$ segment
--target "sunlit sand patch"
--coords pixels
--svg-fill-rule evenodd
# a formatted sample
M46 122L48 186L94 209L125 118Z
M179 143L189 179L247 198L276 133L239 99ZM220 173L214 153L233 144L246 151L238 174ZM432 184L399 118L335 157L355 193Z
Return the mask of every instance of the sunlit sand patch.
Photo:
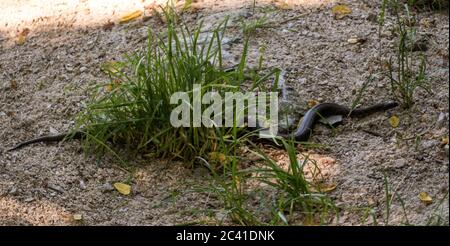
M144 12L151 6L158 4L164 4L165 0L110 0L106 1L102 0L50 0L46 1L38 0L25 0L21 1L9 0L0 1L0 32L9 32L24 28L30 25L37 26L41 25L50 26L70 25L70 27L84 27L101 25L108 21L118 21L120 17L130 12L139 10Z
M0 31L5 33L25 28L30 25L35 25L41 23L46 26L56 26L68 24L72 27L84 27L101 25L108 21L117 21L123 16L133 11L141 11L146 15L151 6L164 5L171 0L110 0L106 1L102 0L27 0L18 1L14 0L4 0L0 2ZM240 8L244 5L252 6L254 0L226 0L222 1L208 0L203 1L194 2L195 6L214 11L236 9ZM331 0L257 0L256 5L279 4L284 4L291 7L315 7L324 5L335 2ZM183 5L184 1L172 0L178 6Z
M0 197L0 221L16 221L19 219L23 221L24 223L32 225L67 225L71 224L72 216L63 208L58 205L45 200L33 201L26 203L17 200L9 197Z
M315 183L331 183L336 175L338 171L338 165L336 161L333 157L321 154L304 152L297 155L298 162L300 165L304 165L303 169L305 177L308 181ZM290 162L288 155L283 151L277 151L271 154L271 156L276 162L280 167L287 171L289 170Z

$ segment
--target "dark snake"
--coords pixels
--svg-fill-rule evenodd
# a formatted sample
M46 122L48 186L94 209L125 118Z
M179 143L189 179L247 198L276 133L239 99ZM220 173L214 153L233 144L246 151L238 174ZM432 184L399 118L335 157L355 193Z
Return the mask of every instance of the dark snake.
M283 134L279 133L277 136L298 141L307 141L311 135L315 124L319 119L331 116L340 115L344 117L359 117L381 111L389 110L398 106L398 102L385 102L362 108L357 108L353 110L345 106L334 103L321 103L316 105L306 112L298 128L292 133ZM60 134L40 137L22 142L7 151L15 150L30 144L41 142L58 142L67 139L82 139L86 134L82 131L72 131Z

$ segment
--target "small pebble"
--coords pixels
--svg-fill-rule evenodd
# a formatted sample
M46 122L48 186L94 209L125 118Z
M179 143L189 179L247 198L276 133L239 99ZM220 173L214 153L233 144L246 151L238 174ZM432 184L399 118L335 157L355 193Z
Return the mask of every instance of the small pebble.
M101 190L104 192L109 192L114 190L114 188L110 183L106 183L102 185Z
M439 141L433 140L426 140L422 142L422 148L424 149L428 149L436 146L439 145Z
M80 180L79 183L81 189L85 190L87 188L85 182L82 180Z
M15 195L16 194L18 189L17 190L17 186L16 188L15 186L11 188L8 193L11 195Z
M34 201L34 198L32 197L28 197L30 198L27 198L23 201L27 203Z

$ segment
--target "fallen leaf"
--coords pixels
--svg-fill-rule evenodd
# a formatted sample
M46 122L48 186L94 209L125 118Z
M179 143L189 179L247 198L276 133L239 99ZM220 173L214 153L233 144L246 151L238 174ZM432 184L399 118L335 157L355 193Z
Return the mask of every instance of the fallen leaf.
M399 123L400 123L400 119L396 116L395 115L391 117L390 116L389 121L390 125L394 128L398 127Z
M74 214L73 216L73 220L78 221L82 220L82 215L80 214Z
M108 92L111 92L113 89L113 85L112 84L108 84L105 86L105 90Z
M344 5L337 5L332 8L332 12L334 15L336 19L341 19L346 16L352 13L352 11L348 6Z
M424 27L426 28L430 28L430 23L428 19L429 18L424 18L420 20L420 24Z
M348 43L353 44L362 44L366 42L367 40L364 38L359 37L355 36L352 37L347 40Z
M445 145L449 144L449 137L447 136L448 137L443 137L441 141L442 146L443 145Z
M25 43L26 39L26 38L28 35L30 31L30 29L26 28L24 28L19 34L17 38L16 44L21 45Z
M319 103L317 100L313 99L312 99L308 101L308 107L312 108L313 107Z
M337 185L337 184L332 183L330 184L321 184L320 187L320 191L323 192L330 192L336 189Z
M209 152L209 157L211 161L216 161L220 163L221 164L225 164L226 160L226 155L222 153L218 152L211 152L210 154Z
M427 192L421 192L419 195L419 199L423 202L427 204L430 204L432 202L432 198L429 196Z
M115 182L117 183L113 183L115 184L113 185L118 192L124 195L129 195L131 191L131 186L124 183L119 182Z
M12 80L11 79L10 84L11 89L16 90L17 90L18 85L17 87L17 81L16 80Z
M109 72L113 73L117 73L120 69L119 63L115 61L108 61L103 65L103 69Z
M292 9L292 6L288 4L285 0L279 0L275 1L276 8L277 6L280 10L281 9L287 10Z
M141 10L137 10L132 12L131 12L127 14L126 14L120 18L119 22L121 23L125 23L137 18L141 16L142 15L142 11Z

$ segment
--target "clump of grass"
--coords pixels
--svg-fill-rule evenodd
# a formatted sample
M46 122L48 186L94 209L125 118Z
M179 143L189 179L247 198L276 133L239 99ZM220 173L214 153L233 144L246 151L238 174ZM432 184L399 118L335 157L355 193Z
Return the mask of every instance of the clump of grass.
M152 153L156 156L182 158L189 161L198 156L205 156L209 153L217 151L226 153L239 143L236 139L242 129L237 127L233 128L218 127L214 128L200 127L173 127L170 122L170 116L173 109L178 105L169 103L171 96L176 92L187 92L192 99L194 84L200 84L202 89L201 94L211 91L217 92L222 96L227 92L234 92L239 91L242 84L248 80L248 76L244 76L247 52L248 40L246 40L238 68L230 71L223 69L222 62L221 43L226 27L226 20L217 26L206 40L200 43L201 25L191 30L180 22L173 11L165 9L164 13L167 24L166 32L162 35L157 35L149 29L147 49L127 55L125 60L105 67L105 72L111 77L111 82L104 86L99 87L89 106L77 118L78 126L83 128L87 132L87 137L84 142L86 149L99 153L107 151L115 151L117 146L123 147L133 153ZM261 89L259 85L270 78L270 76L259 77L255 75L250 90Z
M304 168L310 160L307 156L302 162L298 160L294 142L287 142L282 139L280 140L287 152L289 159L289 166L288 171L282 168L271 158L262 151L258 150L257 154L263 158L264 162L264 167L254 171L259 175L256 176L259 181L268 185L279 191L276 208L276 221L280 220L287 224L289 223L284 215L286 211L292 215L294 211L298 211L304 215L304 220L308 223L315 221L318 215L321 223L326 223L326 219L336 212L336 207L330 198L325 194L320 191L320 187L315 187L304 175Z
M449 5L449 4L448 0L407 0L406 2L410 7L423 8L427 8L433 10L439 10L448 9Z
M402 103L405 108L409 108L415 103L414 95L417 89L421 88L429 92L429 85L426 76L426 59L423 53L416 55L413 51L412 45L410 45L416 38L414 27L408 25L409 18L405 19L400 16L400 5L395 1L396 5L395 10L397 25L395 30L398 34L398 38L396 48L396 53L395 58L391 56L387 65L389 78L391 83L391 88L393 93ZM407 6L405 11L409 13Z
M252 133L240 134L244 129L236 126L232 127L191 127L173 127L170 120L171 113L178 105L170 103L171 96L177 92L187 92L193 99L195 83L201 85L201 94L212 91L217 92L223 99L226 92L239 92L245 83L247 90L268 92L264 84L280 71L276 69L265 74L258 73L246 74L247 55L249 40L246 34L240 62L234 69L224 69L222 63L221 43L226 27L226 20L215 28L207 40L200 41L201 25L191 30L180 22L175 13L168 8L164 12L167 23L166 33L157 35L149 30L147 48L128 55L124 61L111 63L104 67L104 71L110 76L110 83L99 86L89 105L77 118L77 126L87 133L83 143L86 149L96 153L102 153L109 151L120 158L116 153L118 149L124 149L135 153L152 154L153 156L179 158L192 163L196 160L202 160L210 169L215 181L207 189L213 192L223 203L234 222L244 225L258 225L263 223L247 207L248 195L243 186L248 173L238 169L238 149L241 144L249 143L254 145L248 138ZM281 207L298 207L310 214L326 206L326 196L310 192L302 172L302 168L294 156L294 147L288 147L292 164L292 172L285 172L277 168L274 161L268 159L268 168L262 170L268 180L267 183L283 192ZM234 106L234 114L242 114ZM220 170L214 161L220 165ZM277 79L274 82L276 88Z
M257 30L266 27L268 24L268 18L265 16L252 20L248 21L242 20L241 23L242 32L246 35L251 35L255 33L256 31Z
M271 158L251 142L250 145L254 147L252 152L262 158L262 167L239 170L236 157L231 160L227 168L221 176L207 160L200 158L202 162L210 169L213 176L213 180L210 186L200 189L200 191L215 194L224 207L227 215L232 221L241 225L267 225L290 224L289 218L295 214L301 214L301 218L305 224L326 224L332 215L336 214L337 210L332 200L317 187L307 180L304 174L304 168L309 159L307 158L301 163L298 161L294 145L283 140L280 140L288 154L290 162L288 171L282 168ZM265 188L262 192L268 195L275 195L272 202L264 201L259 202L267 202L259 207L269 208L273 215L268 217L261 216L262 210L257 214L256 209L248 204L252 190L248 188L248 183L255 185L263 183L274 189L269 189ZM251 180L257 181L257 184L250 182Z
M233 158L231 162L231 168L227 169L226 170L223 175L217 173L213 166L210 165L208 161L202 159L203 163L209 168L213 176L213 181L210 186L200 190L215 194L216 196L223 205L226 212L226 216L230 217L232 221L241 225L261 225L264 223L247 207L248 195L244 188L246 181L246 175L238 170L237 165L237 159ZM224 221L220 221L221 224Z

